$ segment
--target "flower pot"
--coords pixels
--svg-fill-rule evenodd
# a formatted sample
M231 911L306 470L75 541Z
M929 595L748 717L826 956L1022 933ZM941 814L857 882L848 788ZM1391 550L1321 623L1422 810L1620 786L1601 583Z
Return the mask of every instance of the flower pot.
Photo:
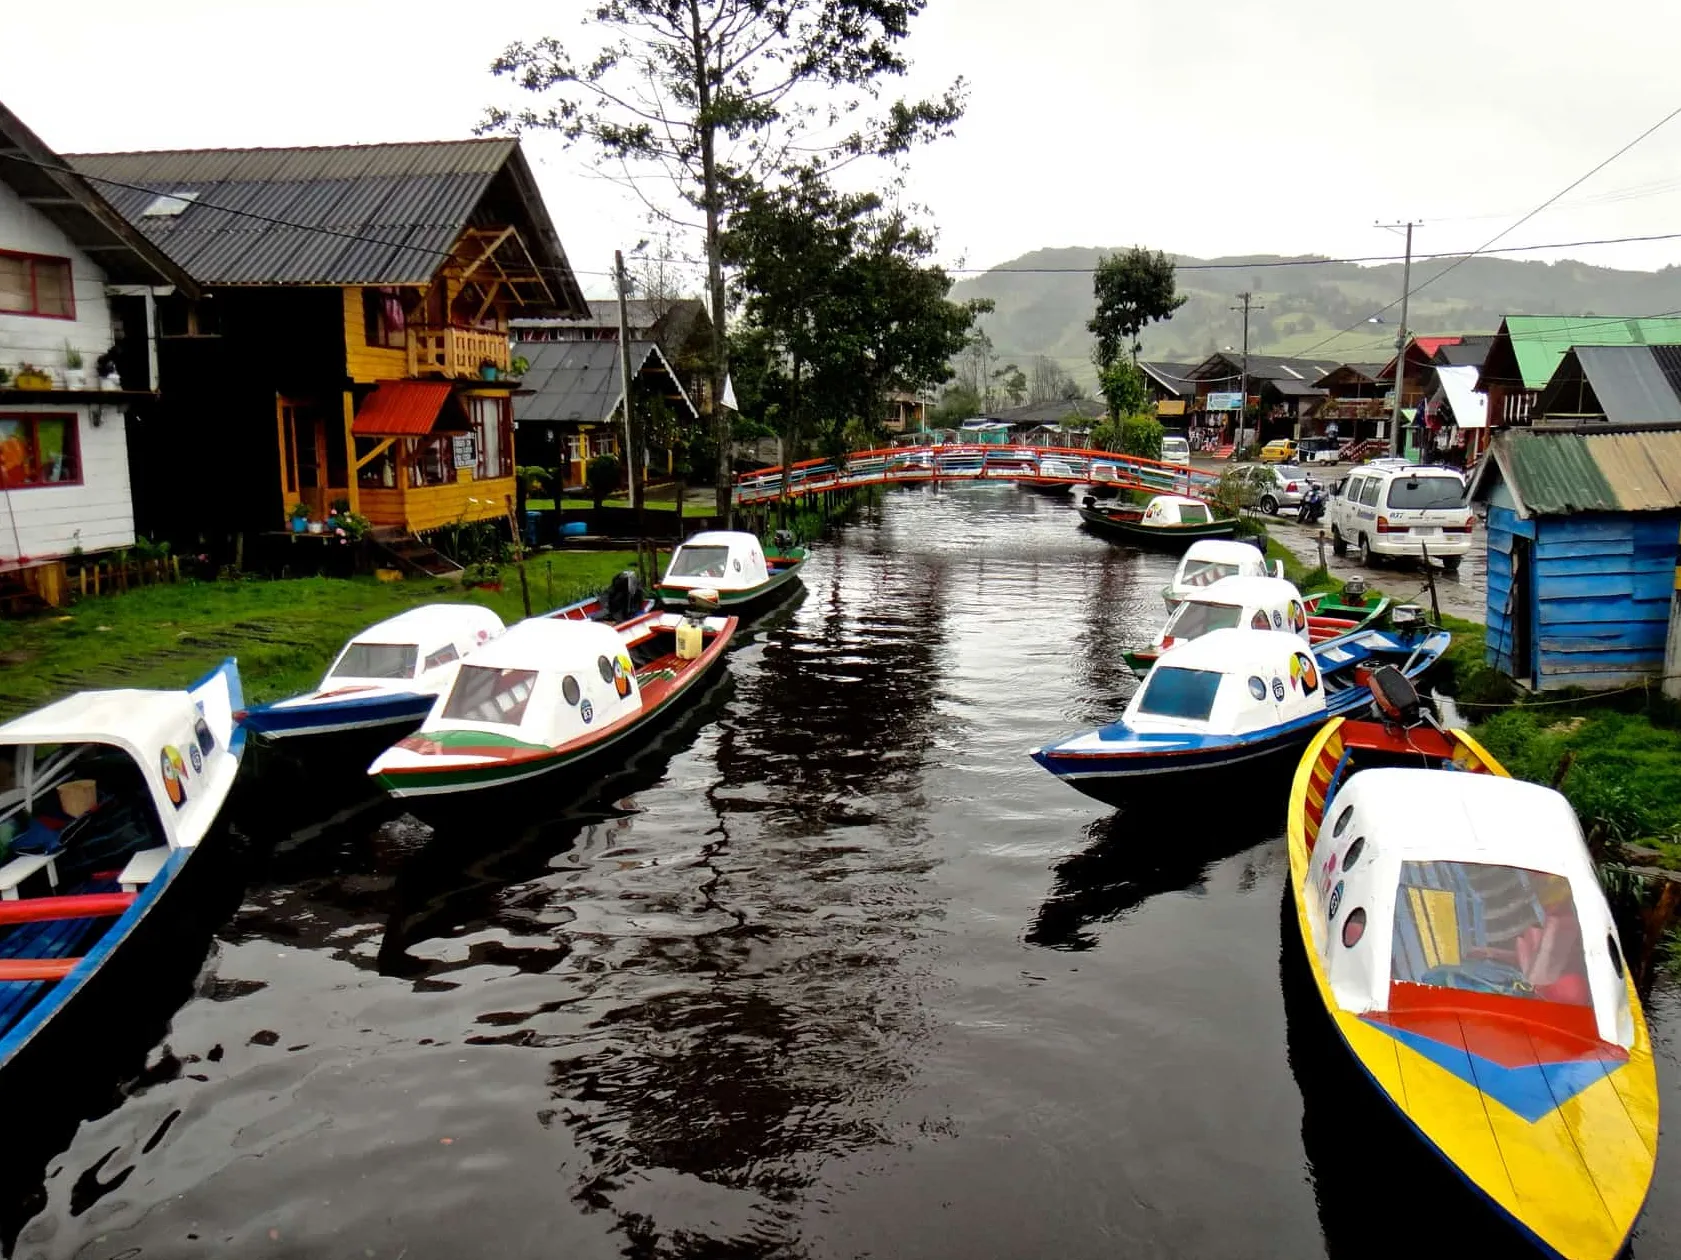
M498 379L499 368L492 364L486 364L481 366L481 375L482 379L493 381Z
M295 517L291 519L291 528L293 533L302 533L306 532L309 523L306 517Z
M122 387L120 377L115 374L100 377L98 386L102 391L113 392L120 391Z
M86 376L85 369L79 368L68 368L64 369L65 388L71 390L82 390L86 388Z
M26 390L51 390L54 382L49 374L38 372L19 372L14 379L15 388Z
M318 535L324 532L325 526L324 522L320 521L309 521L307 527L309 533Z

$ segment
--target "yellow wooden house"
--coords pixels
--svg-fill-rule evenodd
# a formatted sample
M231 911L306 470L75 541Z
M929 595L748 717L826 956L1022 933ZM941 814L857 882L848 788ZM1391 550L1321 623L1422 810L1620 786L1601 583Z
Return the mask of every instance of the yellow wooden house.
M232 529L283 531L298 512L318 521L343 505L389 531L419 534L453 523L503 518L515 493L514 364L508 335L511 317L573 317L589 310L517 140L489 139L421 144L78 155L71 159L129 220L204 288L206 298L163 297L157 313L162 392L161 444L148 444L134 464L138 515L150 508L160 532L178 533L210 517ZM184 460L202 466L206 482L185 514L179 501Z

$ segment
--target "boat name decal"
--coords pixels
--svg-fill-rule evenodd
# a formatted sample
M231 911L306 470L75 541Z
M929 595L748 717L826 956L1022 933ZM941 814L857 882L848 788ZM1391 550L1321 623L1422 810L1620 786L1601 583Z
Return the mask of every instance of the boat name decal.
M1331 893L1327 913L1328 920L1334 921L1340 907L1344 889L1344 881L1338 880Z
M185 783L187 772L179 750L174 745L167 745L160 751L160 768L168 798L178 810L185 805L187 798Z
M1274 697L1276 701L1282 702L1285 697L1285 689L1283 681L1279 678L1275 676L1272 682L1272 689Z
M593 706L589 700L584 699L579 707L580 715L584 723L588 724L592 722L594 714Z

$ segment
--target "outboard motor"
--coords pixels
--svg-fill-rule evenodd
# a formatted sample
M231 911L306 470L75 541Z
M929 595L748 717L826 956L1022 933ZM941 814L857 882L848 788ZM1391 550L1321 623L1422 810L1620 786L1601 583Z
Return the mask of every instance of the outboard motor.
M1395 665L1383 665L1369 674L1366 683L1380 712L1386 721L1411 729L1424 723L1421 698L1410 680Z
M786 553L795 546L795 537L791 530L783 528L776 530L773 536L774 544L779 552Z
M614 622L621 622L630 619L640 611L643 600L639 577L634 569L626 569L617 574L612 580L607 593L607 617Z

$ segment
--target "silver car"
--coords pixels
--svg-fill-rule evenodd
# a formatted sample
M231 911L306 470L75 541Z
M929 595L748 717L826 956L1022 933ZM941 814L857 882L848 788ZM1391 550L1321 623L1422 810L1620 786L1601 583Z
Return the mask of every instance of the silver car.
M1277 464L1262 467L1273 476L1273 484L1269 488L1263 481L1257 505L1261 512L1268 515L1276 515L1283 509L1297 509L1309 487L1321 484L1317 478L1311 477L1298 465Z

